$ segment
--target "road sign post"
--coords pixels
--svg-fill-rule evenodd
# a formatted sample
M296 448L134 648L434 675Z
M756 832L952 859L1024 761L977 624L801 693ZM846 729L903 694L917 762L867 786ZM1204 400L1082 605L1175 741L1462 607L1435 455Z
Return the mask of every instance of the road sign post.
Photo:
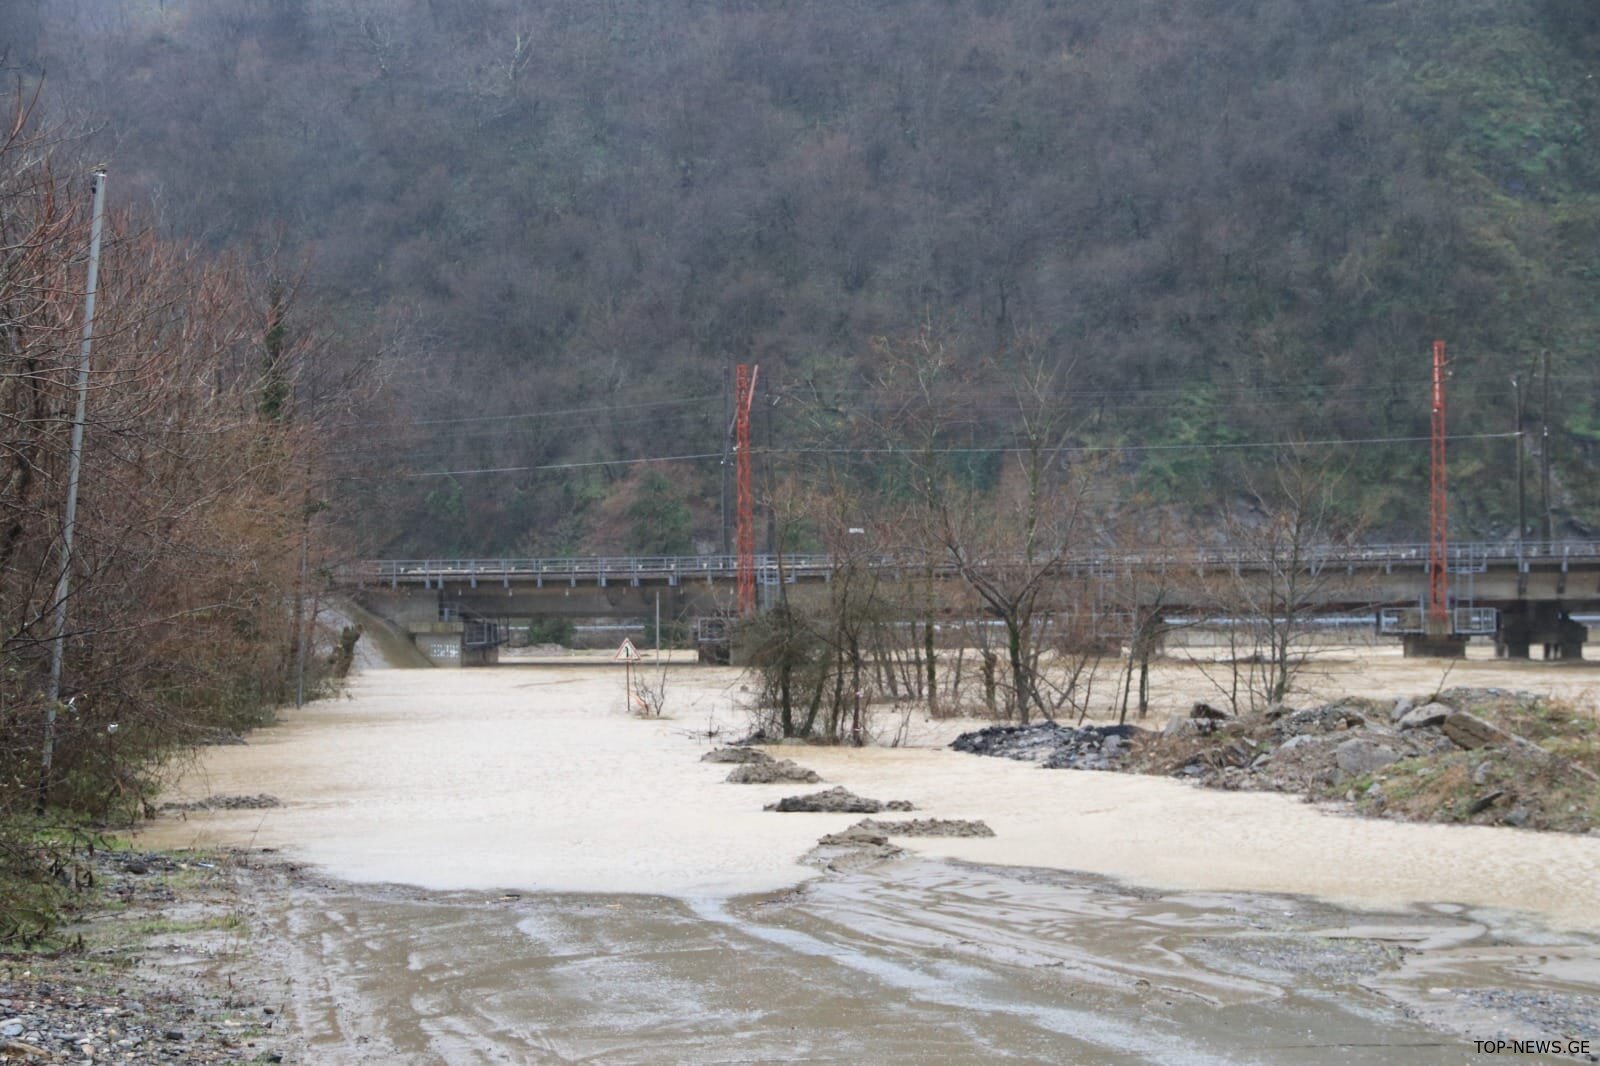
M641 659L640 654L630 638L625 638L620 645L614 657L614 661L623 661L625 668L625 707L632 713L636 698L632 674L633 665Z

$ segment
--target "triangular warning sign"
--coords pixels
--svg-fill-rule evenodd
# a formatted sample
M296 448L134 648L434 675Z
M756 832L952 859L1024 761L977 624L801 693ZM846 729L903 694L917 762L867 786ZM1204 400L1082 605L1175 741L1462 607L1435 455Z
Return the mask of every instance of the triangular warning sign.
M614 661L632 662L639 661L642 657L632 642L630 638L625 638L614 656Z

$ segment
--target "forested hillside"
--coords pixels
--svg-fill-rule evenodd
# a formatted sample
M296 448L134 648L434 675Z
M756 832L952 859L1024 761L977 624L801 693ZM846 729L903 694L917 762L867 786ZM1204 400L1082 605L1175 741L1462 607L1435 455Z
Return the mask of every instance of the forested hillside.
M977 374L971 444L1008 443L1014 429L983 404L1013 388L1006 366L1022 348L1061 369L1052 401L1072 414L1075 444L1126 447L1120 462L1152 504L1210 511L1227 502L1243 448L1212 448L1306 439L1333 466L1382 535L1425 530L1427 453L1426 436L1429 343L1443 336L1453 352L1451 431L1466 436L1510 431L1517 374L1536 430L1541 412L1540 352L1550 352L1556 532L1588 530L1600 493L1590 472L1600 459L1600 79L1600 9L1590 0L1124 0L858 0L597 0L577 4L487 0L12 0L0 10L10 72L45 85L45 107L73 124L163 231L307 265L308 291L348 331L382 344L401 411L346 457L366 502L372 550L394 553L675 550L715 546L730 364L761 363L759 436L774 470L799 462L839 424L882 400L881 357L935 331ZM1458 530L1514 535L1514 441L1502 437L1452 443ZM650 456L712 456L653 465L604 462Z

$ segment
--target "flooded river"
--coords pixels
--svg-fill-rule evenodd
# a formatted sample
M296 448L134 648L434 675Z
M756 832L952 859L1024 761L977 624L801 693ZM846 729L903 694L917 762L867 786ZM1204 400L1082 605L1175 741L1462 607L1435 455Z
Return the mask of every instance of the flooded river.
M803 786L732 786L698 754L742 727L738 673L685 667L670 674L666 720L641 720L625 714L620 673L605 666L562 666L453 671L367 671L352 682L350 698L313 705L243 746L210 749L174 788L174 799L269 792L285 805L160 819L143 837L148 846L230 845L274 849L309 865L256 900L263 951L284 974L289 1020L317 1062L1131 1062L1476 1062L1472 1037L1600 1039L1600 838L1358 820L1275 795L1206 792L1165 779L1056 771L929 748L783 751L857 794L914 801L921 816L986 819L994 839L905 841L905 858L830 874L800 861L821 835L849 826L855 815L773 815L761 807ZM932 745L962 723L911 722L910 739ZM1346 687L1405 667L1386 662L1351 666ZM1501 666L1470 663L1452 683L1475 684ZM1558 680L1578 692L1592 675L1567 673Z

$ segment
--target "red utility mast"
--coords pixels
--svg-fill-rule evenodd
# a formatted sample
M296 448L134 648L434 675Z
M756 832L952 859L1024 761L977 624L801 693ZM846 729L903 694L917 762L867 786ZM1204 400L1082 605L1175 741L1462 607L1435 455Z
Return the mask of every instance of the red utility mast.
M738 613L740 617L748 617L756 611L756 594L751 466L750 415L759 366L740 364L736 368L735 397L736 523Z
M1448 554L1446 475L1446 412L1444 386L1446 361L1444 340L1435 340L1433 347L1433 378L1431 444L1431 503L1430 512L1428 629L1438 629L1440 635L1449 635L1447 566Z

